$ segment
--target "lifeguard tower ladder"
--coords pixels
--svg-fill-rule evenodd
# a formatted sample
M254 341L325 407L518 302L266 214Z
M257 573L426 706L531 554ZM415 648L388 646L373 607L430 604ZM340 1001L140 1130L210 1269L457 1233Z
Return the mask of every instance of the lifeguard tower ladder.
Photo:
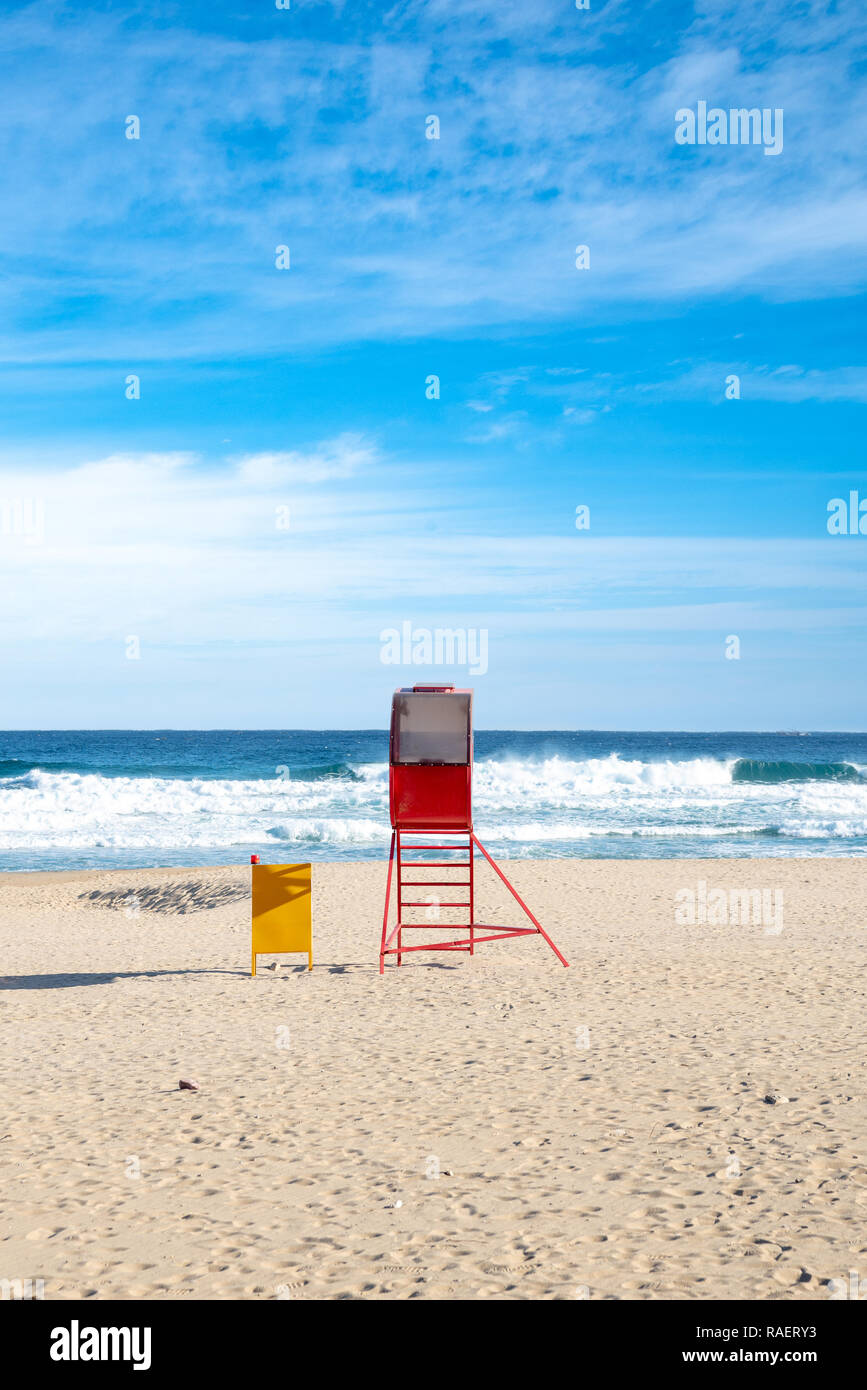
M390 809L392 832L380 952L380 974L384 972L386 956L396 956L398 967L408 952L433 950L475 952L475 947L486 942L540 934L564 966L569 964L475 834L472 821L471 798L473 752L472 690L439 685L397 689L393 697L390 738ZM475 921L474 876L476 848L480 851L521 907L532 926L504 927ZM403 931L431 931L436 923L405 919L405 910L467 908L468 921L444 925L444 931L467 933L444 940L404 945ZM396 866L396 922L389 932L389 906ZM420 890L448 890L446 897L422 898ZM417 877L420 870L446 871L445 878Z

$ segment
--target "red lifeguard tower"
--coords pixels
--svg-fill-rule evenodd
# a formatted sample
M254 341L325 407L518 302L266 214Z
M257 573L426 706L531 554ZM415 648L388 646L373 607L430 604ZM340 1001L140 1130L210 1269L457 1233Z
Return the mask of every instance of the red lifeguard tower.
M568 963L474 833L471 804L473 749L472 718L472 690L446 685L422 685L398 689L393 696L390 737L390 810L392 833L380 954L380 974L384 971L386 955L395 955L400 967L403 954L413 951L435 950L464 951L472 955L477 944L526 935L541 935L565 967ZM474 850L478 849L512 894L533 925L521 927L490 926L474 920ZM432 899L420 900L420 892L404 890L449 890L447 901L434 898L435 908L468 908L468 922L450 923L443 930L466 932L465 936L415 945L402 944L403 930L432 931L432 922L406 921L405 909L432 909ZM395 863L397 868L397 916L395 925L388 931L390 896ZM443 880L424 876L433 869L449 871Z

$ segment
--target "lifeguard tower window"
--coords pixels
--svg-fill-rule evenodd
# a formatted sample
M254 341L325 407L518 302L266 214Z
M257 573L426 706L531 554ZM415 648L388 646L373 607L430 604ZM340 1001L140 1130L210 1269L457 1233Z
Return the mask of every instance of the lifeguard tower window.
M391 756L391 763L399 765L467 765L471 758L471 692L423 693L410 691L397 693L394 698Z

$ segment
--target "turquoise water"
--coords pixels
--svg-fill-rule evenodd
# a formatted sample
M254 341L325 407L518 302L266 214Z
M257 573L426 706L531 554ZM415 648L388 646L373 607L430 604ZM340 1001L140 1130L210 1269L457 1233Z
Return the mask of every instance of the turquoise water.
M387 732L373 731L0 732L0 870L244 863L254 851L267 860L380 858L388 849ZM473 814L480 837L502 857L631 857L823 855L863 854L867 848L867 735L859 733L662 733L477 731Z

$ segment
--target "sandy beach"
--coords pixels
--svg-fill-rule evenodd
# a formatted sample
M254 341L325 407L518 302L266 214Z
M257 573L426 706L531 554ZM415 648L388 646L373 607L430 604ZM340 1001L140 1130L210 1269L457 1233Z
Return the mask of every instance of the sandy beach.
M0 877L2 1101L2 1279L43 1280L45 1299L359 1298L826 1299L852 1269L867 1277L864 1044L867 872L863 859L513 862L513 879L572 964L565 971L539 938L493 943L469 957L418 954L380 978L377 959L385 870L382 864L314 864L314 971L298 956L249 976L249 873L245 867L8 875ZM677 895L700 885L782 891L782 924L678 922ZM520 924L492 873L479 870L476 893L485 920ZM199 1091L178 1090L180 1077L196 1079Z

